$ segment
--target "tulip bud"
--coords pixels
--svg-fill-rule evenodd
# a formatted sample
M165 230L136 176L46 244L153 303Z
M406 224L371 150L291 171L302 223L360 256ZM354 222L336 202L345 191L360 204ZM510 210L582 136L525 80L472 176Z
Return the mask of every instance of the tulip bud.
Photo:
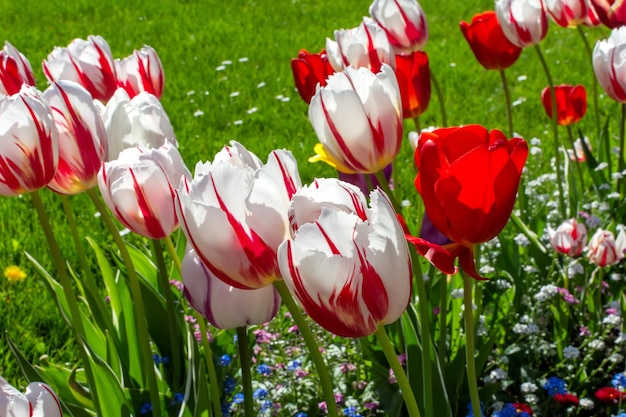
M155 50L149 46L144 46L139 50L135 50L133 54L121 60L115 60L115 64L118 81L118 86L123 87L127 92L130 98L132 98L144 91L153 95L160 99L163 93L164 81L164 71L160 60Z
M495 4L496 15L499 23L506 37L515 45L522 48L538 44L546 36L548 27L548 19L544 7L543 0L498 0Z
M326 80L334 71L328 59L326 51L323 51L318 54L312 54L305 50L300 50L298 57L291 60L291 66L297 90L303 100L309 105L312 97L315 95L318 83L322 87L326 85Z
M415 0L374 0L369 9L370 14L374 21L385 31L396 54L405 53L409 54L416 51L422 51L428 38L428 28L425 15L419 3Z
M620 261L624 256L623 247L617 245L613 233L602 229L598 229L591 239L587 248L589 260L593 263L600 267L610 266Z
M586 244L587 234L587 230L584 224L579 222L575 219L570 219L565 221L555 230L548 227L548 235L551 246L559 253L572 257L576 257L582 254L582 252Z
M26 57L22 54L12 45L6 40L4 47L0 53L0 93L7 95L12 95L19 92L23 84L30 86L35 86L35 82L32 68Z
M588 0L545 0L546 11L555 23L562 27L566 27L573 28L586 21L589 15L589 7Z
M583 85L578 85L574 86L563 84L554 88L556 100L557 120L557 124L565 126L576 123L585 115L587 107L587 98L585 89ZM549 86L542 90L541 100L548 117L553 118L553 111L552 98Z
M619 102L626 103L626 77L623 76L623 69L626 64L626 27L620 27L612 30L609 38L598 42L594 48L593 53L593 65L596 76L600 85L610 97Z
M430 102L431 90L431 82L429 62L428 57L425 52L418 51L408 55L396 55L396 75L400 91L402 101L403 115L404 119L417 117L426 111Z

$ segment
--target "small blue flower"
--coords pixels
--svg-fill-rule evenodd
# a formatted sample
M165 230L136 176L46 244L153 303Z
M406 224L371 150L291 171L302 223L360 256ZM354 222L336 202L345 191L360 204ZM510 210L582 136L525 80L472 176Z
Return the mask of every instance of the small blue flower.
M472 403L470 402L467 407L468 409L468 413L466 417L475 417L473 412ZM481 417L485 417L484 410L484 404L481 402L480 406L481 410Z
M273 402L269 400L265 400L261 403L261 407L260 409L261 411L265 411L269 410L273 408Z
M358 413L355 407L347 407L343 409L343 414L344 416L353 417L362 417Z
M294 371L301 367L302 364L301 361L296 359L296 360L291 361L288 363L287 370L292 371Z
M161 363L161 359L159 354L155 353L152 355L153 359L153 360L157 365Z
M621 412L621 413L615 416L616 417L626 417L626 412Z
M626 374L622 373L618 373L614 375L614 376L611 383L613 387L621 391L622 391L626 390Z
M253 398L256 399L262 399L266 398L268 393L267 392L264 388L258 388L254 391L253 396Z
M268 365L264 364L260 364L257 368L257 373L258 373L264 376L269 376L271 373L271 369Z
M237 384L235 379L231 377L227 377L225 381L224 382L224 390L225 394L229 394L233 392Z
M235 345L238 341L238 336L236 333L233 337L233 342Z
M240 404L244 402L244 394L242 393L237 393L233 398L233 403L238 404Z
M503 408L503 409L499 411L492 414L492 417L530 417L530 416L527 412L523 411L518 411L516 407L511 403L507 403Z
M152 407L151 403L147 402L143 404L140 409L140 414L143 415L151 414L152 412Z
M219 358L218 363L219 366L225 367L231 364L231 359L230 355L226 354L224 354Z
M304 412L300 412L296 413L294 417L307 417L307 414Z
M221 405L222 417L227 417L230 415L230 411L231 403L229 402L223 402Z
M543 387L547 392L548 390L548 395L553 396L557 394L566 394L567 390L565 381L557 377L549 377Z

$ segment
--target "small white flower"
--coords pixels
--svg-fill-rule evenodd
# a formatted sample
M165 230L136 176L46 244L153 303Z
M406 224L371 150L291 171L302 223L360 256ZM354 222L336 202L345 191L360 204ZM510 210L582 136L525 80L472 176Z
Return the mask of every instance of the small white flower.
M248 114L251 114L257 111L258 109L257 107L253 107L248 110L247 111Z
M606 162L601 162L596 166L595 171L599 171L608 168L608 163Z
M618 315L612 314L607 315L602 321L602 324L613 326L618 326L621 322L621 317Z
M541 144L541 139L534 137L530 139L530 144L533 146L540 146Z
M506 290L510 288L512 288L512 284L507 281L503 279L499 279L494 282L497 288L501 290Z
M589 409L593 409L594 405L594 401L588 398L582 398L579 400L579 404L582 408Z
M549 299L554 297L558 292L558 288L555 285L551 284L547 284L549 285L542 286L537 294L535 294L534 299L537 301L541 302Z
M530 243L529 239L524 234L520 233L521 234L517 234L514 238L515 243L520 246L522 246L524 247L529 245Z
M199 117L205 114L204 113L203 111L198 109L199 110L196 110L193 114L194 117Z
M237 91L230 93L229 97L230 96L231 97L235 97L239 96L240 93Z
M605 345L605 344L603 341L599 339L595 339L590 342L588 346L589 346L590 349L595 350L599 350L604 349Z
M526 403L530 405L533 405L538 403L538 397L534 394L529 394L524 397Z
M624 358L623 355L619 354L620 353L615 352L608 358L609 360L610 361L614 363L619 363L623 362Z
M216 67L216 71L222 71L226 69L227 68L223 65L219 65L221 66Z
M451 298L454 299L459 299L463 298L464 294L464 290L462 289L456 289L452 291L451 292Z
M565 359L574 359L578 358L580 353L579 349L573 346L567 346L567 347L563 349L563 355Z
M243 58L239 58L239 62L246 62L248 61L248 57L241 57Z
M584 269L582 265L578 263L571 263L568 267L568 273L571 277L572 276L585 273L584 272Z
M531 382L526 382L522 384L520 388L522 393L525 394L529 394L534 392L538 389L537 385Z
M539 271L537 269L534 265L525 265L524 268L523 268L526 273L531 274Z
M232 123L235 125L240 125L244 122L241 120L237 120Z
M522 82L520 81L525 81L527 78L527 76L525 75L521 75L517 77L517 81Z

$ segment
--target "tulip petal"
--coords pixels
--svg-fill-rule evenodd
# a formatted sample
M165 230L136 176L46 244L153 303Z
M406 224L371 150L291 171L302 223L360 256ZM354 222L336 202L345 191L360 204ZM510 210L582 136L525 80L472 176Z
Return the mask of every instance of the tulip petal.
M444 247L420 238L409 235L407 235L407 240L414 245L419 254L429 261L429 262L443 273L452 275L456 273L457 269L454 263L455 257Z
M61 405L56 395L48 385L38 382L33 382L27 386L26 392L25 394L32 406L31 417L62 417L63 415Z

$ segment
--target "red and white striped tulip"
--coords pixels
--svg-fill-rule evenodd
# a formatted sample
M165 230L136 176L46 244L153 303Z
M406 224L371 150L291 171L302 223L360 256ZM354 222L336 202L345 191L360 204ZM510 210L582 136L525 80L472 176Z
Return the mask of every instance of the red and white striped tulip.
M107 153L107 135L99 112L95 106L92 97L86 89L79 84L72 81L63 80L53 83L42 95L50 106L59 135L59 161L57 170L53 179L48 185L50 189L62 194L76 194L96 186L98 173Z
M59 158L58 139L58 134L50 108L36 88L24 85L19 93L9 96L0 96L0 195L7 196L12 196L34 191L44 187L52 180L56 172Z
M592 54L594 71L599 83L606 93L613 99L622 103L626 103L626 27L622 26L612 30L608 39L602 40L596 43Z
M259 325L271 321L280 307L281 299L274 287L270 285L262 288L250 290L240 289L230 286L219 279L204 265L193 249L188 246L182 265L182 277L184 285L184 294L192 306L214 326L221 329L231 329L251 325Z
M291 153L285 150L275 150L270 153L267 164L263 165L259 158L240 144L233 141L216 155L213 163L197 163L193 181L184 181L179 188L176 206L182 229L190 243L208 269L221 280L234 287L244 289L262 288L281 278L276 259L276 251L281 242L291 235L288 214L291 198L301 186L296 160Z
M76 38L66 47L55 47L42 64L44 73L50 82L65 80L69 80L77 82L87 89L95 99L107 102L114 93L117 87L117 80L114 62L110 48L105 39L100 36L90 36L85 40Z
M330 332L343 337L361 337L373 334L379 325L392 323L400 317L410 301L412 273L411 261L404 232L386 195L378 189L370 193L371 201L363 219L356 213L324 207L318 219L300 226L293 239L287 240L278 248L278 260L281 272L288 287L310 317ZM366 204L364 199L360 204Z
M511 43L522 48L538 44L546 36L548 28L548 20L544 5L543 0L497 0L495 3L495 10L498 21L505 35Z
M556 230L554 230L548 227L547 232L551 246L558 252L571 257L575 257L581 255L586 244L587 234L587 230L584 224L578 222L575 218L564 221Z
M415 0L374 0L369 9L370 14L373 19L386 33L390 42L394 49L396 54L404 53L409 54L414 52L423 50L428 38L428 28L425 15L419 3Z
M624 237L621 237L617 242L613 233L609 231L601 229L598 229L591 239L587 248L589 261L600 267L610 266L618 262L624 258Z
M22 54L12 45L7 41L5 41L4 47L0 52L0 93L7 95L17 94L24 83L30 86L35 86L35 82L32 68L27 58Z
M160 60L155 50L151 47L146 45L139 50L135 50L133 54L121 60L115 60L118 83L119 86L124 88L131 98L143 91L152 94L160 99L162 95L164 86L164 71Z
M108 137L108 160L115 160L123 149L139 146L150 148L157 148L163 145L166 140L177 146L174 131L168 116L157 97L147 92L142 92L131 99L129 95L123 88L119 88L107 104L102 116Z
M383 169L394 160L400 149L402 141L402 104L398 83L394 72L391 67L384 64L380 72L374 73L366 68L355 69L351 67L330 76L326 86L319 89L311 101L309 109L309 118L320 142L315 147L316 156L311 158L310 162L323 161L340 171L348 174L363 173L374 173Z
M35 382L31 383L27 386L25 394L22 393L8 383L4 378L0 377L0 416L7 417L63 417L61 405L57 396L49 386L40 382Z
M138 147L127 149L121 152L118 159L104 163L98 176L98 184L104 200L109 208L113 212L120 222L133 232L148 238L159 239L169 236L179 226L175 206L175 190L183 179L188 180L191 176L175 146L167 142L162 147L150 149Z
M577 26L582 23L584 24L589 18L590 14L590 5L587 0L545 0L545 7L548 14L556 24L562 27L567 27L572 28Z

